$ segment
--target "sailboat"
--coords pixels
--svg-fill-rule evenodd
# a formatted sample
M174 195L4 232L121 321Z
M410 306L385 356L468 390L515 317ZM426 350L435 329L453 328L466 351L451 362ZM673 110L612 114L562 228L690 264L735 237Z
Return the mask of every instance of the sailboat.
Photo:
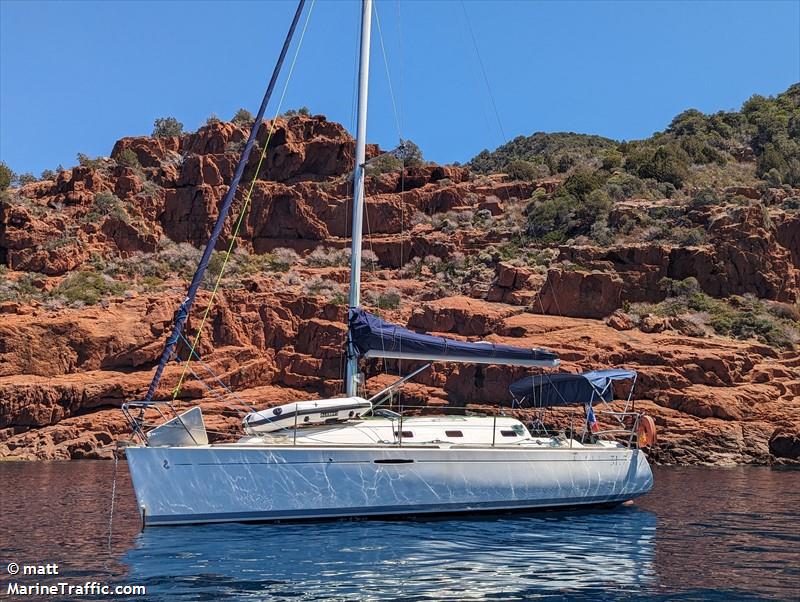
M133 430L134 441L125 452L143 525L160 525L387 516L405 517L432 514L515 510L617 504L645 494L653 487L652 473L642 447L653 440L652 419L634 411L608 412L619 425L598 433L596 422L586 422L580 437L574 429L557 434L532 430L511 416L406 415L381 407L394 392L435 361L549 368L559 365L558 354L546 349L529 349L486 342L467 342L416 332L387 322L360 306L362 224L365 196L366 139L372 0L361 1L357 130L353 186L352 241L344 398L300 401L249 413L244 417L241 437L235 442L210 443L199 405L179 414L172 402L154 399L165 365L176 356L176 347L237 188L304 5L300 0L266 93L201 260L185 298L176 312L174 325L145 398L128 402L121 407ZM587 414L593 418L592 404L608 402L614 381L632 376L623 370L589 375L536 375L515 383L511 390L516 402L541 408L571 403L586 404ZM393 358L423 365L370 398L363 397L364 379L358 363L373 358ZM164 419L152 428L145 419L148 412Z

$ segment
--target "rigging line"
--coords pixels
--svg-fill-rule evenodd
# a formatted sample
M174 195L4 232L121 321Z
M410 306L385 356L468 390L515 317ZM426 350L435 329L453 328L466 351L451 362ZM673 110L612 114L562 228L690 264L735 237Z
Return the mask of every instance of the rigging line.
M367 199L365 194L364 203L364 213L366 225L367 240L369 245L372 256L376 257L372 242ZM375 273L375 260L370 256L370 264L372 273ZM383 334L381 331L381 344L384 351L385 351L385 344ZM387 360L384 356L383 360L384 370L388 372L387 367ZM362 261L363 263L363 256Z
M478 46L476 37L473 29L463 0L460 0L460 4L465 17L468 28L479 63L484 80L499 127L504 140L506 140L506 138L495 100L491 90L488 77Z
M293 58L276 111L275 116L271 122L268 134L249 188L244 201L243 206L231 237L231 240L225 254L221 268L214 285L208 305L203 315L191 348L189 357L184 364L184 368L177 385L173 391L172 397L173 401L177 398L186 375L188 364L199 340L203 329L215 300L220 283L231 254L243 220L248 210L252 194L267 152L269 144L275 129L275 124L280 112L293 73L316 0L312 0ZM264 123L252 126L260 129Z
M402 34L401 19L400 0L396 0L397 16L396 22L397 26L398 54L400 66L399 71L399 85L398 106L400 119L401 131L405 131L405 114L403 105L404 93L404 62L403 55Z
M384 63L393 111L394 115L395 123L400 141L402 144L403 139L398 110L393 88L391 75L381 27L378 11L378 3L376 2L374 6L374 12L378 31L381 50Z
M253 149L262 120L280 74L298 23L302 14L306 0L299 1L268 84L253 123L259 127L251 127L245 145L237 162L232 178L218 209L218 214L199 263L195 270L184 298L174 315L172 331L166 342L150 384L144 397L144 401L149 404L152 400L162 379L164 370L172 355L178 340L178 335L184 328L203 281L215 247L234 202L236 193Z
M207 363L203 361L201 357L196 351L192 351L192 353L196 359L218 384L224 389L246 408L250 411L255 411L255 409L246 402L233 391L226 384L210 367ZM190 343L182 333L181 338L185 345L189 346ZM225 399L226 403L230 403L230 401ZM195 373L196 378L200 378L196 375Z
M506 137L500 116L490 84L483 60L479 50L476 37L463 0L459 0L473 45L474 50L477 57L482 75L501 135L501 146L508 143L508 138ZM511 197L509 190L504 187L503 190L506 201L510 203ZM538 300L542 303L541 296ZM558 308L558 302L556 299L556 304ZM557 310L560 315L560 308Z
M208 391L220 401L228 405L230 404L230 401L211 387L205 380L201 378L191 366L187 368L196 381L200 382ZM232 409L240 416L245 413L240 410L233 408Z

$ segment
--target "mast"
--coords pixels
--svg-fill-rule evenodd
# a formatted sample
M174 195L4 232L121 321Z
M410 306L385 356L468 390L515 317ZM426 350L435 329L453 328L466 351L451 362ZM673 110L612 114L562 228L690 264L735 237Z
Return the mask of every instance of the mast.
M362 224L364 208L364 186L366 150L367 109L368 95L370 48L372 0L363 0L362 4L357 121L353 191L352 238L351 249L351 271L349 297L349 311L360 306L361 263L362 247ZM356 396L358 387L358 358L353 347L348 329L346 376L345 374L345 388L347 396Z

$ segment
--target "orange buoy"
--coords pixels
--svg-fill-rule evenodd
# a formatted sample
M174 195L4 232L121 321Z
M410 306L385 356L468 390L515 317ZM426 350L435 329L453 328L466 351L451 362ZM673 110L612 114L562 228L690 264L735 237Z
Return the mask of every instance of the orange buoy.
M642 415L639 420L637 429L638 445L641 448L654 446L657 441L656 427L653 418L646 415Z

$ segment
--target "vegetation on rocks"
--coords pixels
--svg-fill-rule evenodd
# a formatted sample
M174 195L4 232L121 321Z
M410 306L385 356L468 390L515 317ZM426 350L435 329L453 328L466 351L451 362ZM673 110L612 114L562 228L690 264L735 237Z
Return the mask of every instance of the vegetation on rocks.
M734 295L727 299L716 299L703 292L696 278L691 277L680 281L665 279L662 284L669 294L665 300L656 304L633 304L628 311L639 320L650 314L665 318L681 318L703 329L708 329L719 335L743 339L756 339L770 346L792 350L800 340L800 308L797 304L769 303L749 295Z
M6 163L0 161L0 191L6 190L11 184L14 179L15 175L13 171L9 167Z
M106 296L122 294L126 289L124 284L100 273L88 271L78 271L69 275L51 292L50 297L58 299L62 298L70 304L77 304L94 305Z
M615 148L618 144L610 139L598 136L570 133L546 133L538 132L530 136L519 136L492 152L485 150L480 153L467 164L470 168L480 173L507 172L511 163L519 160L523 160L535 166L544 165L550 174L564 173L577 164L593 163L604 152Z
M157 118L154 123L154 128L151 136L158 138L161 137L169 137L180 136L183 132L183 124L175 118L170 116L170 117Z
M243 108L239 108L235 114L232 119L232 122L240 127L249 127L253 123L255 118L251 112Z
M709 116L692 108L676 116L666 130L647 139L620 143L606 138L569 133L536 133L530 136L520 136L491 152L485 149L468 164L471 168L481 173L512 172L515 177L526 180L533 172L533 166L545 166L550 175L566 173L573 169L601 167L609 171L622 166L625 171L638 177L672 185L677 189L693 182L694 175L708 165L723 167L733 163L731 171L736 171L735 164L751 154L756 163L756 176L774 185L800 186L800 84L795 84L773 98L755 95L744 103L740 111L721 111ZM522 171L520 160L528 164Z

